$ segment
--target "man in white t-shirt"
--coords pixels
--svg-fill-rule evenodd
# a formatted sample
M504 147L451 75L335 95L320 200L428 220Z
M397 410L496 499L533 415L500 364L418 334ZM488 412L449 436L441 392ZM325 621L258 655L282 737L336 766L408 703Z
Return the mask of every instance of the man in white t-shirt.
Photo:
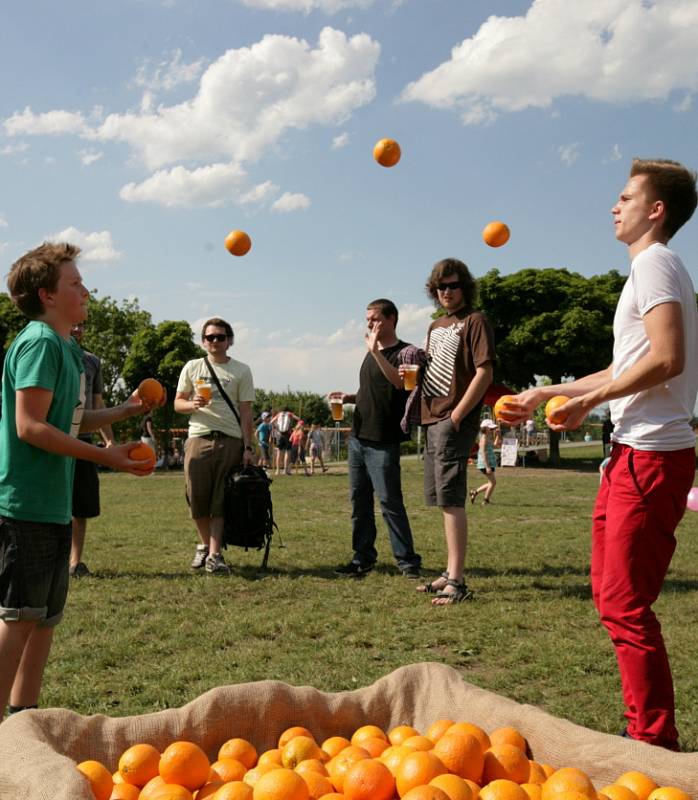
M566 422L549 426L556 431L577 429L589 412L601 403L609 402L614 429L612 455L604 472L593 513L591 574L594 603L615 647L620 672L627 725L623 735L674 750L678 749L672 677L660 626L651 607L658 597L675 548L674 532L686 508L686 499L696 471L695 436L690 424L698 390L698 316L694 286L680 258L666 244L691 217L697 205L696 175L674 161L635 159L629 179L612 211L616 238L629 248L631 271L619 300L614 321L613 362L607 369L566 384L533 388L518 395L506 421L523 422L538 404L559 393L572 398L560 410Z
M206 572L228 574L230 570L221 553L224 518L224 491L226 475L233 465L253 463L253 425L252 404L255 396L252 376L249 366L228 356L227 352L234 342L232 326L222 318L211 318L202 326L202 344L220 385L238 413L232 410L219 390L203 358L191 360L182 368L173 405L177 413L190 414L188 437L185 443L184 468L187 498L200 541L191 565L194 570L204 568Z

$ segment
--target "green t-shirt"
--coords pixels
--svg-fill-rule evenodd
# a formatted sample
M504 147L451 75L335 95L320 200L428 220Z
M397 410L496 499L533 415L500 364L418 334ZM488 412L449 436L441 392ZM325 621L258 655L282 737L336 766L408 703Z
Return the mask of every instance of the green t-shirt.
M48 324L33 320L19 334L7 352L2 379L2 416L0 420L0 515L14 519L65 524L71 520L74 459L51 453L22 441L17 436L15 399L17 390L38 387L52 391L53 395L46 421L65 433L77 436L84 408L84 375L81 351L74 339L64 340Z

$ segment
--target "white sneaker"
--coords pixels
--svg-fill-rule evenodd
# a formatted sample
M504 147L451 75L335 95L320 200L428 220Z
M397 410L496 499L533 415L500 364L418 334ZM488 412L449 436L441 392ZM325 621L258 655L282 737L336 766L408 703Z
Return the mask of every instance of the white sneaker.
M208 545L200 544L196 546L195 555L191 563L191 569L199 569L203 567L208 556L209 552Z

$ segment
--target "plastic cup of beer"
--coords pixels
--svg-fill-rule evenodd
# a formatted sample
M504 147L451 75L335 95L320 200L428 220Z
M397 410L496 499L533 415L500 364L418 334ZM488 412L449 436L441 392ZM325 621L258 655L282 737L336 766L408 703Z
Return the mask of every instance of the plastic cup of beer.
M341 398L330 398L330 407L333 421L342 421L344 417L343 404Z
M195 386L196 394L204 398L207 404L210 403L212 394L211 386L210 382L204 379L196 379L195 382Z
M410 391L415 389L417 384L417 377L419 369L419 365L403 365L403 373L404 389Z

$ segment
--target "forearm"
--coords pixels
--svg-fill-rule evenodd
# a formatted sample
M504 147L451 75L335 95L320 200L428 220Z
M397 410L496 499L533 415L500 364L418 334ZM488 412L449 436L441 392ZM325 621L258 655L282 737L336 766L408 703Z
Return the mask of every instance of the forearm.
M404 385L399 373L398 369L388 362L388 361L379 349L371 350L371 354L380 368L382 372L387 379L395 388L400 390L404 389Z
M251 403L247 402L240 402L240 419L243 441L245 446L252 446L255 438L254 432Z
M107 426L111 432L111 424L131 417L140 412L135 406L130 408L125 404L121 404L110 408L106 408L87 410L84 412L80 428L80 433L88 433L96 431Z
M555 396L562 395L569 397L579 397L588 393L594 391L607 384L612 378L613 370L613 366L609 365L606 369L591 374L570 382L545 386L535 387L535 391L539 392L540 398L539 403Z
M110 424L105 426L103 426L98 430L106 446L110 446L114 444L116 440L113 430Z
M451 413L451 417L455 424L459 424L472 410L481 400L492 381L492 367L489 363L476 369L476 373L462 397Z
M676 374L663 358L658 354L650 351L633 365L616 377L601 383L597 386L592 387L584 394L583 403L589 410L602 403L650 389L667 381Z
M90 461L105 465L109 464L109 457L105 457L106 449L98 447L69 435L45 421L30 420L17 427L18 437L23 441L38 448L54 454Z

